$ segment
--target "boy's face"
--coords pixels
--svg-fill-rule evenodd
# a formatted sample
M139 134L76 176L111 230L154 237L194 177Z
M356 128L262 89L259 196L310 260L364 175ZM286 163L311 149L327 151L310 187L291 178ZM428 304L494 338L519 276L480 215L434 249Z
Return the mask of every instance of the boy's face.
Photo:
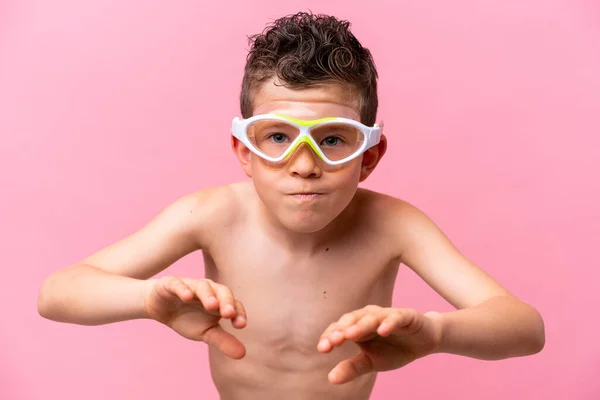
M252 178L257 192L267 209L283 226L292 231L306 233L319 231L325 227L343 211L353 198L359 183L369 176L385 152L387 139L382 135L379 144L366 151L363 155L335 168L329 168L319 161L309 146L304 144L297 149L286 164L279 168L274 168L261 158L255 155L236 138L232 136L232 147L247 175ZM254 97L254 114L279 114L298 119L311 120L329 117L342 117L360 121L357 101L348 90L338 85L329 84L302 90L286 88L276 80L268 80L257 92Z

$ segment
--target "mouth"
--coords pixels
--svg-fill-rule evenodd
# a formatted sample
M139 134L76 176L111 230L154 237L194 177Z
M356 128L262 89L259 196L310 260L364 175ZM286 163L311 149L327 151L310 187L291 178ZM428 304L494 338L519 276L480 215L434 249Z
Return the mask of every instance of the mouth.
M296 193L291 193L288 195L292 196L298 200L313 200L318 198L324 195L324 193L316 192L294 192Z

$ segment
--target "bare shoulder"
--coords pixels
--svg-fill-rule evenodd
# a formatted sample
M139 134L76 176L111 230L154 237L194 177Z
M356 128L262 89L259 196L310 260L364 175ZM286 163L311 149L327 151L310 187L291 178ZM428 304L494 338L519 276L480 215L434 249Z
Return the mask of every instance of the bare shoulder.
M199 241L199 248L207 248L210 244L212 238L218 236L219 231L227 228L237 221L242 213L241 207L243 206L242 198L247 190L247 184L243 183L235 183L226 185L205 188L181 197L170 206L172 215L178 218L186 221L190 224L189 229L196 234Z
M376 221L383 222L393 220L396 225L400 222L406 223L408 217L420 217L423 213L413 205L402 199L376 191L360 188L357 192L356 197L358 201L361 213L364 213L371 218L376 218Z
M441 233L439 229L425 213L414 205L406 200L382 193L362 188L357 191L357 198L360 209L360 213L368 219L370 225L381 237L388 241L392 242L390 247L395 248L394 252L399 259L406 248L410 246L411 240L416 237L427 232L434 232Z

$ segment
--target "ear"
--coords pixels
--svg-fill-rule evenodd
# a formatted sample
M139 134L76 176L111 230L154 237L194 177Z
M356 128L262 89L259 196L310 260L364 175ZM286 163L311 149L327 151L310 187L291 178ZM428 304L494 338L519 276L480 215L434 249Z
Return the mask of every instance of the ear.
M251 151L238 139L231 134L231 146L234 153L238 159L244 171L248 177L252 178L252 172L250 160L251 156Z
M363 155L362 161L360 178L360 182L363 182L373 171L381 159L384 155L387 149L387 138L382 133L379 143L366 151Z

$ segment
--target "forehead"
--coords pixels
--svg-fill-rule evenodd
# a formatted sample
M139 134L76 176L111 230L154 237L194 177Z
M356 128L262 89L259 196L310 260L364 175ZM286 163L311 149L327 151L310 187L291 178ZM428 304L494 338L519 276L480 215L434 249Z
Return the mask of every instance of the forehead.
M327 117L343 117L360 121L359 104L356 90L342 85L329 83L307 88L298 89L283 86L278 79L270 79L263 83L257 90L253 98L253 115L271 113L275 113L301 119L317 119Z

